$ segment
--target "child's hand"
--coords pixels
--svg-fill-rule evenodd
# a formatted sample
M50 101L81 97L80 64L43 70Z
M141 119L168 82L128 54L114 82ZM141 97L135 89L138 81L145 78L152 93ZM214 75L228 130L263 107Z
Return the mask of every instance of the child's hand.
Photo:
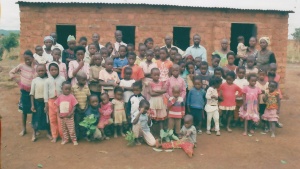
M36 112L34 105L33 107L32 105L31 110L32 112Z
M144 111L144 108L140 108L140 113L141 115Z
M243 106L244 111L248 110L247 109L247 105L245 103Z
M218 96L211 96L212 99L218 99Z
M46 102L44 110L47 115L48 113L48 104Z
M84 65L84 61L82 59L79 63L79 67L82 68Z
M19 86L20 80L17 78L13 78L12 80L15 81Z
M277 110L276 114L279 115L280 114L280 110Z

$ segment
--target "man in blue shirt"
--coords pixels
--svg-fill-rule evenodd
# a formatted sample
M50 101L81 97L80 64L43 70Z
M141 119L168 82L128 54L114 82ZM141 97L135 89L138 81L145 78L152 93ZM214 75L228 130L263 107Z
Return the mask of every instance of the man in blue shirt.
M197 57L201 57L202 59L202 61L207 61L207 53L206 49L202 46L200 45L201 39L200 35L196 34L193 37L194 45L187 48L185 54L185 56L192 55L194 59Z

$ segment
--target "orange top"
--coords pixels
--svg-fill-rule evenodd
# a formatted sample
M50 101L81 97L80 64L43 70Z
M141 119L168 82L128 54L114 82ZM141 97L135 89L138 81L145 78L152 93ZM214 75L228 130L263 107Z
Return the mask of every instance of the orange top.
M266 109L278 109L277 95L278 96L279 96L279 92L277 91L272 92L274 93L267 93L266 95L268 99L267 98L266 105L267 105Z
M169 78L169 69L173 66L173 62L169 60L165 60L164 62L160 60L159 60L157 61L156 62L158 69L159 67L160 73L160 78L159 80L163 82L167 81Z
M144 73L141 67L135 64L132 68L131 66L132 70L132 73L131 78L137 81L142 79L143 77L144 79ZM122 68L121 75L122 80L124 77L124 73L125 67L128 67L129 65L125 66Z

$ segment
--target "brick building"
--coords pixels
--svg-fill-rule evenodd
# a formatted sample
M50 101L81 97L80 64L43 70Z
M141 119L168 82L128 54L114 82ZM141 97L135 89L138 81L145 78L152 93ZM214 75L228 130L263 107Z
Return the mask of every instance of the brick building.
M201 44L206 47L208 53L212 53L216 49L220 49L220 40L227 37L231 42L230 46L232 50L236 50L237 42L237 36L241 35L245 36L246 46L250 36L269 36L272 44L268 47L275 53L279 67L278 71L282 78L282 83L284 83L285 71L287 56L288 14L294 11L294 7L290 0L285 1L279 0L254 0L250 1L230 0L175 0L171 1L153 0L150 1L136 0L49 0L46 2L40 2L41 0L18 0L20 11L21 29L20 36L21 52L27 49L34 49L34 46L42 44L43 37L51 32L56 31L58 35L58 42L66 48L66 40L68 35L74 35L78 38L82 36L87 36L91 42L92 33L96 32L100 34L101 38L100 43L114 42L114 31L118 29L123 31L124 42L137 44L144 41L147 37L153 37L155 45L163 45L163 38L168 34L173 36L174 44L184 50L192 43L192 36L196 33L200 34L202 38ZM284 84L280 85L284 89Z

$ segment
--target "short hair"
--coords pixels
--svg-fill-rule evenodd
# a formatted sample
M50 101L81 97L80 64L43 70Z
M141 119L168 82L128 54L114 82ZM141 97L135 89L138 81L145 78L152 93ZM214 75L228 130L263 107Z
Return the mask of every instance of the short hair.
M124 73L127 71L131 71L132 73L132 68L128 66L124 68Z
M83 37L80 37L79 42L83 41L87 41L87 38L85 36L81 36Z
M84 51L85 54L86 50L85 47L81 46L76 46L74 50L74 52L75 56L77 52L81 50Z
M244 40L244 37L242 36L238 36L237 41L238 39L238 43L239 42Z
M167 54L168 56L169 54L168 49L165 47L161 48L160 49L160 50L164 50Z
M144 100L141 100L139 104L139 108L141 108L145 106L149 106L150 108L150 104L147 100L143 99Z
M226 73L226 77L228 77L228 76L234 79L235 79L236 75L234 72L235 71L229 71Z
M100 97L105 96L107 96L109 99L109 97L108 93L102 93L100 96Z
M221 76L224 77L224 69L220 67L216 67L214 70L214 73L218 71L222 72L221 73Z
M222 79L219 77L213 76L209 81L209 85L212 86L219 84L221 84L222 83Z
M107 42L105 45L106 48L108 48L108 46L112 46L112 43L111 42Z
M239 66L236 68L236 72L239 72L239 70L246 70L245 66Z
M278 87L278 83L274 81L270 81L269 84L270 86L270 84L274 84L276 89Z
M58 48L54 48L52 51L52 52L55 51L61 52L62 51Z
M106 50L107 51L109 50L105 47L103 47L100 49L100 53L101 53Z
M141 81L137 81L133 83L132 86L133 87L137 87L142 90L143 86Z
M202 80L200 76L196 76L193 78L193 82L196 82L194 81L199 80L201 83L202 81Z
M90 47L91 46L95 46L96 48L96 44L94 43L92 43L88 45L88 50Z
M256 77L257 79L257 74L253 73L251 73L247 75L247 80L249 81L252 77Z
M31 50L29 50L29 49L25 51L24 54L25 55L29 56L33 58L33 54Z
M152 68L151 70L151 74L155 71L161 71L157 68Z
M42 48L42 46L38 45L35 47L35 51L36 50L39 48L43 49Z
M227 58L232 55L233 56L235 57L235 53L233 52L228 52L226 56Z
M150 42L154 42L154 40L150 37L148 38L144 41L144 43L145 45Z
M127 53L127 46L123 45L121 45L120 44L119 49L121 48L125 48L125 49Z
M71 85L71 82L69 81L65 81L62 83L62 87L65 85Z
M127 47L133 47L135 46L131 43L127 44Z
M216 58L221 59L220 55L218 54L212 54L212 60Z
M121 92L123 93L125 91L121 88L123 87L118 86L114 88L114 93Z
M138 48L142 47L142 46L146 47L146 45L142 43L139 43Z
M136 53L134 52L129 52L127 55L127 57L132 56L135 58L136 58Z
M193 62L189 62L187 63L186 64L186 69L190 74L189 69L189 67L188 69L189 65L192 65L194 67L195 66Z
M178 63L178 65L185 64L187 63L183 60L180 60Z
M87 81L87 74L86 73L82 71L78 71L78 73L76 75L76 79L86 79Z
M59 72L59 68L58 64L53 62L54 63L50 63L48 67L49 72L51 70L49 69L53 66L57 68Z
M199 57L195 57L194 60L198 59L196 60L200 59L202 62L202 58L198 56Z
M175 50L178 54L178 49L175 47L171 47L171 50Z
M98 96L94 94L90 94L92 95L88 96L87 100L88 99L89 102L91 98L94 97L98 99L99 102Z
M208 62L204 61L202 61L200 65L201 66L207 66L208 68Z

